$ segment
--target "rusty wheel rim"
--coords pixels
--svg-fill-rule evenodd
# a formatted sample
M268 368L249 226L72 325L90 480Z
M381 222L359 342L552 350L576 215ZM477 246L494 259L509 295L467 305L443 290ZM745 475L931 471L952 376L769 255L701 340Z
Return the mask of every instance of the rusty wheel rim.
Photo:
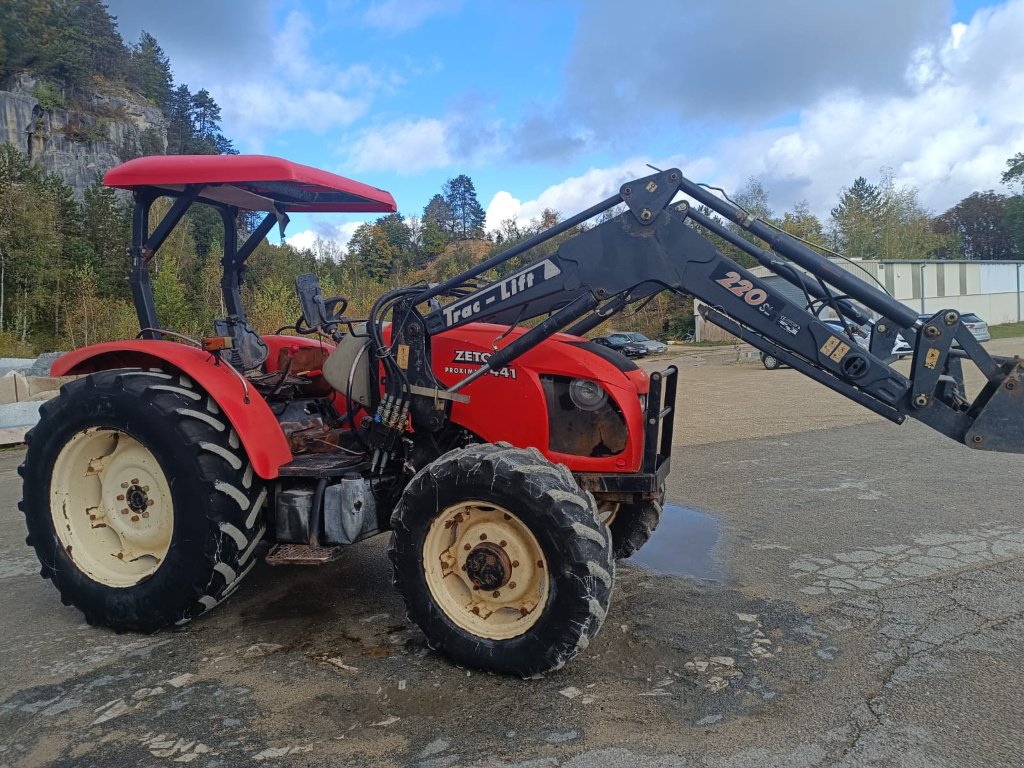
M506 508L489 502L468 500L446 508L432 522L423 544L423 564L427 585L436 603L451 621L461 629L476 636L492 640L505 640L523 634L536 624L543 612L550 588L547 562L539 542L526 524Z

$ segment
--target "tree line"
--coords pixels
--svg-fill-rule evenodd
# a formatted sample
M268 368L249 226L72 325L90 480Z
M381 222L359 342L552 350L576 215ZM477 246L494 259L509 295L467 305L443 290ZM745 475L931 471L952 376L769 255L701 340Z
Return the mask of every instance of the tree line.
M79 201L59 178L47 174L12 146L0 146L0 355L26 354L136 335L138 328L127 285L130 214L127 197L96 182ZM359 225L346 247L321 239L306 249L263 241L252 255L243 294L253 326L267 332L295 322L294 277L303 272L317 272L328 295L347 295L353 313L365 312L382 292L396 285L444 280L560 222L562 213L549 209L526 223L512 217L488 232L472 179L464 174L448 180L417 215L390 214ZM823 254L833 249L861 259L1017 259L1024 250L1024 152L1010 158L1001 179L1013 193L973 192L941 215L930 215L919 203L916 189L897 185L885 171L876 184L859 177L842 190L826 221L820 220L804 202L777 215L762 184L753 178L731 197L747 211L816 246ZM219 290L219 260L223 247L220 217L197 205L167 241L154 263L153 285L163 324L180 332L203 336L223 311ZM690 304L680 297L661 295L634 316L619 317L613 322L654 334L679 336L693 323ZM486 277L496 277L549 253L589 225L582 224L508 262ZM711 233L704 233L727 255L749 266L751 258ZM251 227L248 217L239 216L238 227L243 236ZM605 213L604 219L620 214L621 207Z

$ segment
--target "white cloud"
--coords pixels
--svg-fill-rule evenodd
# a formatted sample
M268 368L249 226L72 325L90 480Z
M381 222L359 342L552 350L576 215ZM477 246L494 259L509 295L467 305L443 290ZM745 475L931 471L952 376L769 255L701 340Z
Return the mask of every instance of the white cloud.
M1024 2L1017 0L999 8L980 11L968 25L953 25L946 40L914 58L931 62L925 71L917 66L917 90L907 96L866 96L850 93L829 94L804 110L794 128L755 131L723 143L715 153L729 160L732 176L758 175L770 191L776 188L788 190L776 205L790 205L805 197L820 215L826 214L840 187L849 185L858 174L877 180L880 167L892 167L897 182L918 187L923 204L941 212L973 191L998 187L1006 159L1024 148L1024 47L1012 42L1024 36Z
M318 245L319 241L335 245L333 249L329 247L321 249L328 251L333 250L339 252L344 250L355 231L364 222L358 221L348 221L341 223L334 223L317 219L313 223L313 228L304 230L287 236L285 241L291 246L300 250L311 250L315 253L320 249Z
M389 34L398 34L414 28L433 16L454 13L462 7L462 0L380 0L372 3L363 16L363 22L367 25Z
M448 165L451 161L448 146L448 125L441 120L433 118L421 118L417 120L404 120L373 128L365 133L350 146L348 166L356 172L384 170L411 174Z
M566 218L593 206L617 193L622 185L627 181L654 173L647 163L663 169L674 167L689 168L685 172L690 175L714 169L714 162L706 158L684 163L685 158L673 156L654 160L647 158L633 158L610 168L593 168L581 175L569 178L542 191L535 199L524 202L503 190L496 193L487 207L485 227L489 230L497 229L502 221L515 217L521 224L538 218L545 209L555 210Z
M312 248L319 235L311 230L305 230L294 234L288 235L286 239L287 244L299 250L307 250Z
M707 181L735 191L752 175L763 181L777 214L805 199L818 216L826 218L842 187L849 186L858 175L877 182L881 167L892 168L896 183L917 187L922 204L940 213L974 191L997 188L1007 158L1024 149L1024 45L1024 0L1012 0L1003 6L979 11L968 25L951 25L945 38L908 54L906 72L912 90L901 94L834 90L807 103L791 126L756 128L716 142L703 158L653 162L661 168L677 163L693 181ZM609 168L597 169L548 188L534 200L520 201L503 191L496 194L488 210L489 228L515 213L521 221L537 216L546 206L568 215L589 206L615 191L622 180L647 174L641 160Z

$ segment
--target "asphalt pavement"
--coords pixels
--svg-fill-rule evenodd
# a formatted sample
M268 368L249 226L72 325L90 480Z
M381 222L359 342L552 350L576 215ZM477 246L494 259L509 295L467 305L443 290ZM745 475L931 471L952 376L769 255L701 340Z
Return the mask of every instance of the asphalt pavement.
M20 449L0 453L0 766L153 766L189 763L198 766L588 766L1020 766L1024 760L1024 511L1021 504L1021 457L972 451L913 423L898 427L876 419L846 425L823 418L835 396L814 388L777 433L693 441L680 431L668 498L687 509L670 510L650 552L619 566L613 605L600 636L564 670L526 681L460 669L429 650L391 589L383 536L354 548L336 563L318 569L257 567L234 597L191 626L150 636L120 635L87 625L40 576L18 510ZM794 371L767 372L750 365L739 371L684 370L685 406L697 424L716 422L702 409L725 376L741 394L760 381L759 395L733 402L735 423L756 419L761 402L803 386Z

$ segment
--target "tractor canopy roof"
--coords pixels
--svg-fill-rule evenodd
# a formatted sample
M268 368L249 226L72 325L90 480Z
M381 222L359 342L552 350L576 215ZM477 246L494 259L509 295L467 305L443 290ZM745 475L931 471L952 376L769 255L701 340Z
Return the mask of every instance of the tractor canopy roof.
M149 191L158 195L178 196L197 185L201 187L198 200L254 211L305 212L395 212L397 208L392 195L385 191L332 173L271 156L255 155L170 155L143 157L126 162L108 171L103 178L106 186L141 192Z

